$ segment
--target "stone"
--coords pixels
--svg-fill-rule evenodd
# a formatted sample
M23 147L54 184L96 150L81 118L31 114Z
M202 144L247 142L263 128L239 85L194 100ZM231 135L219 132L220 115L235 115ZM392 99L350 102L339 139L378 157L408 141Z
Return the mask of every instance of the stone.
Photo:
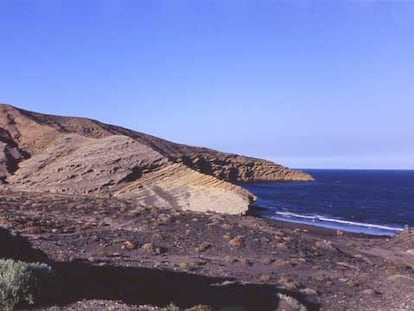
M271 276L267 274L263 274L259 276L259 280L265 282L267 282L271 280Z
M133 250L137 248L137 244L135 242L128 240L124 242L124 247L129 250Z
M151 254L156 252L156 251L153 244L151 243L146 243L142 245L141 248L144 252L149 253Z
M38 235L36 234L40 234L42 233L42 229L40 227L36 226L31 226L23 228L23 230L22 230L24 233Z
M232 247L237 248L242 247L244 242L243 243L243 238L241 236L237 236L235 237L230 240L229 241L229 245Z
M171 222L172 221L172 217L170 215L164 214L160 214L158 217L159 222L163 224L167 224Z
M211 244L207 242L202 242L200 245L196 246L194 250L195 250L196 253L200 253L204 252L208 249L211 248Z

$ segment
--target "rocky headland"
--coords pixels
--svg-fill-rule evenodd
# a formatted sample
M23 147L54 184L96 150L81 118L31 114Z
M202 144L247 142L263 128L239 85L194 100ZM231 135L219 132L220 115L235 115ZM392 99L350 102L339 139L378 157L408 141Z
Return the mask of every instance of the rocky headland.
M4 188L22 191L61 193L80 195L105 195L127 198L138 204L156 204L176 208L200 211L212 211L231 214L245 214L254 195L231 182L250 181L311 181L312 177L300 171L295 171L268 161L215 151L210 149L177 144L149 135L83 118L54 116L30 112L7 105L0 105L0 179Z

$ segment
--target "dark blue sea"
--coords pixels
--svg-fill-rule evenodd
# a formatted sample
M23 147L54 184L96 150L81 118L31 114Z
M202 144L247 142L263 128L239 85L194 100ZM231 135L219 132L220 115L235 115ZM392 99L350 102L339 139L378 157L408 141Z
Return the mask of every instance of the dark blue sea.
M409 227L414 227L414 171L402 170L315 170L303 170L311 175L317 180L313 182L265 183L248 183L242 185L258 197L254 205L265 208L259 211L260 216L286 221L307 224L346 231L378 235L393 235Z

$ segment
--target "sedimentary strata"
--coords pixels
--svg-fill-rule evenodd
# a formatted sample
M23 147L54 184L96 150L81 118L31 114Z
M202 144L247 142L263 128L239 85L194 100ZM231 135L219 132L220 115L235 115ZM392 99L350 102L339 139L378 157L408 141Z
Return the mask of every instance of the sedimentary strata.
M306 181L313 180L310 176L302 172L292 170L268 161L234 155L203 148L177 144L149 135L83 118L52 116L27 111L7 105L0 105L0 180L8 190L12 190L90 195L121 196L140 203L160 205L175 208L236 214L243 214L247 212L249 203L255 198L250 192L228 182L247 181L291 181L295 180Z

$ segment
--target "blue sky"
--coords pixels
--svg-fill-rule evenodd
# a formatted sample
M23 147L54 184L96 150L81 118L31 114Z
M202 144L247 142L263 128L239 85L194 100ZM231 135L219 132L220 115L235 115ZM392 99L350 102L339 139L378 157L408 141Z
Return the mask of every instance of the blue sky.
M120 125L182 143L206 146L225 151L267 158L292 167L305 168L414 168L414 1L362 1L204 0L126 1L106 0L0 0L0 101L31 110L54 114L85 116Z

